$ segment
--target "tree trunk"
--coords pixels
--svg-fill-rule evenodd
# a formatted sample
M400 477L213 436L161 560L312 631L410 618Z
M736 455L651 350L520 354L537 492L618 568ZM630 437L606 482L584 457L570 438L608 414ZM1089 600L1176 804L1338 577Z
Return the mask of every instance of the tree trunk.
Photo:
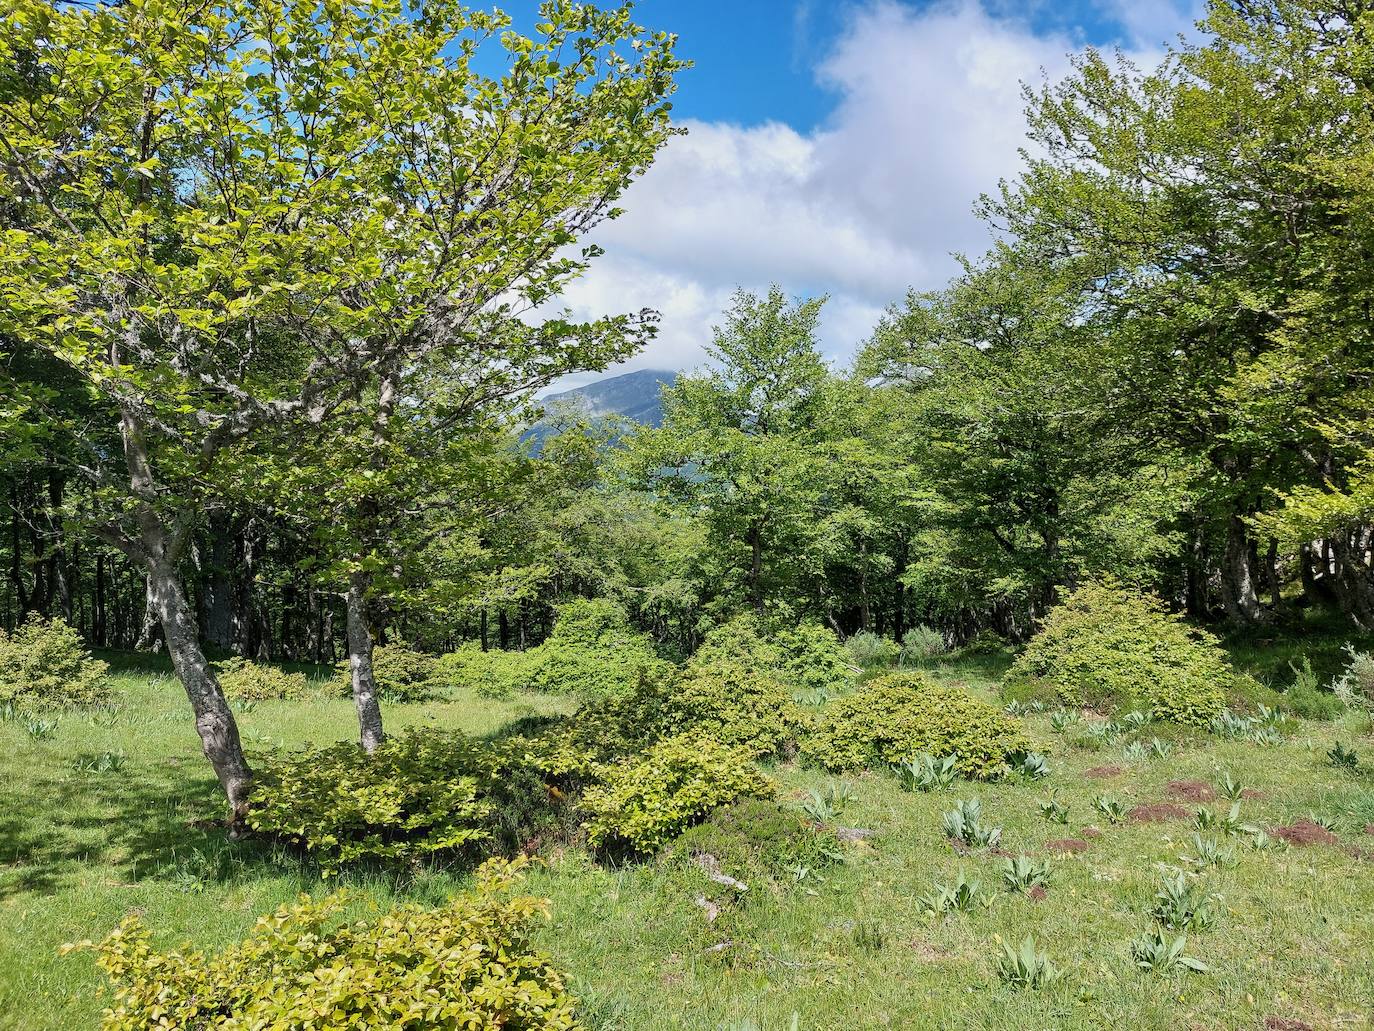
M156 652L162 643L159 634L159 616L154 599L154 587L150 573L145 578L145 585L143 615L135 645L135 650Z
M177 571L177 549L162 520L148 499L155 493L155 483L142 432L133 414L126 411L121 422L132 495L139 499L133 513L139 536L128 550L143 564L147 573L147 604L160 621L174 670L190 701L203 751L212 766L230 804L230 829L238 827L246 816L252 774L244 753L235 719L202 650L195 615Z
M1240 516L1232 515L1228 523L1226 542L1222 559L1221 580L1223 600L1228 618L1233 624L1246 625L1265 621L1269 614L1262 605L1257 594L1254 564L1255 550Z
M360 729L360 745L370 754L380 745L384 737L381 712L377 696L372 659L372 639L367 610L367 593L370 577L366 572L358 571L350 575L346 601L347 635L352 693Z
M98 648L104 648L107 643L106 584L105 567L105 557L103 553L96 553L95 576L92 601L92 636L94 645Z

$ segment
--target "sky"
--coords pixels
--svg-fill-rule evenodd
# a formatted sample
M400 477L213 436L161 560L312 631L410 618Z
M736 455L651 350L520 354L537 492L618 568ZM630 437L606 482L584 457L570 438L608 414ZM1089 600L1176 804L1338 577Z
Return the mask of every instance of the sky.
M599 228L591 239L607 251L565 294L565 303L578 318L651 307L662 314L658 336L642 354L607 373L565 378L556 389L639 368L689 370L704 364L712 327L738 287L760 292L776 282L792 296L828 295L820 328L820 346L833 364L844 365L869 336L885 309L911 291L939 288L956 272L955 253L980 254L990 237L971 212L978 196L1017 174L1023 135L1021 83L1060 78L1069 68L1069 54L1089 45L1119 48L1146 67L1155 64L1165 43L1190 30L1201 13L1199 0L736 0L639 0L635 13L641 24L679 34L679 53L696 65L681 75L673 113L687 134L673 139L622 201L624 216ZM535 0L504 4L521 22L532 16Z

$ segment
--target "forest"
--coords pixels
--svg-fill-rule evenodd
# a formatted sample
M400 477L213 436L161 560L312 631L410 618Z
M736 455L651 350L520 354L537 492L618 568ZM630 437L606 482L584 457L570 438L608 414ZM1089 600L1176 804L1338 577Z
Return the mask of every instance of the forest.
M846 362L826 357L819 330L828 297L742 286L716 320L705 363L665 384L653 424L540 400L572 374L611 373L655 341L660 315L649 309L576 318L562 296L604 253L593 237L682 128L671 103L688 62L670 24L645 28L636 9L547 0L533 31L455 0L304 4L291 0L15 0L0 22L0 558L0 907L13 927L0 951L0 1028L810 1027L1338 1027L1374 1020L1368 913L1374 892L1374 194L1374 10L1335 0L1219 0L1151 66L1084 47L1065 78L1026 83L1022 165L974 203L988 242L943 289L897 296ZM1151 889L1157 929L1124 944ZM449 958L435 967L401 955L401 937Z

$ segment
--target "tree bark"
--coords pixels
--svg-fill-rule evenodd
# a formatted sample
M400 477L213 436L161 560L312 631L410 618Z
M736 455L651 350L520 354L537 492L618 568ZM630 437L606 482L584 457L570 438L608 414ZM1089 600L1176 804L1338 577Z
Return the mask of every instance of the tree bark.
M1255 565L1255 550L1240 515L1232 515L1228 521L1226 542L1222 558L1221 580L1223 600L1228 618L1231 622L1242 625L1264 622L1270 615L1259 600L1256 586Z
M384 737L381 712L377 696L372 659L372 641L367 609L367 593L370 577L366 572L358 571L350 575L346 603L346 624L351 680L351 688L360 730L360 744L366 752L371 753L380 745Z

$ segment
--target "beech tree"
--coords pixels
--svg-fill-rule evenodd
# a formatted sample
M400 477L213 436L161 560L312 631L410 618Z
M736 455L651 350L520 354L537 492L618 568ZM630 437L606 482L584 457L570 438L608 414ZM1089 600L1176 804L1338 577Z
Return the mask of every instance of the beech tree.
M570 368L601 367L642 340L643 317L616 317L577 327L549 312L550 301L596 252L569 250L580 234L615 213L614 200L670 135L667 100L677 67L671 36L643 31L624 7L609 11L550 0L534 38L521 37L499 14L473 12L450 0L334 5L278 0L148 0L93 6L18 0L0 22L0 198L7 222L0 243L0 339L57 358L104 417L105 425L55 409L44 382L12 377L5 386L35 416L64 422L77 436L68 465L94 486L91 530L146 568L152 601L204 746L237 819L245 809L251 777L232 715L203 653L179 566L196 521L264 473L258 440L293 426L320 428L367 405L373 464L384 465L411 372L441 364L479 408ZM367 663L354 663L361 717L369 720ZM501 50L499 76L475 70L483 46ZM368 572L369 554L359 547L350 574ZM110 426L119 438L117 451L101 445Z

